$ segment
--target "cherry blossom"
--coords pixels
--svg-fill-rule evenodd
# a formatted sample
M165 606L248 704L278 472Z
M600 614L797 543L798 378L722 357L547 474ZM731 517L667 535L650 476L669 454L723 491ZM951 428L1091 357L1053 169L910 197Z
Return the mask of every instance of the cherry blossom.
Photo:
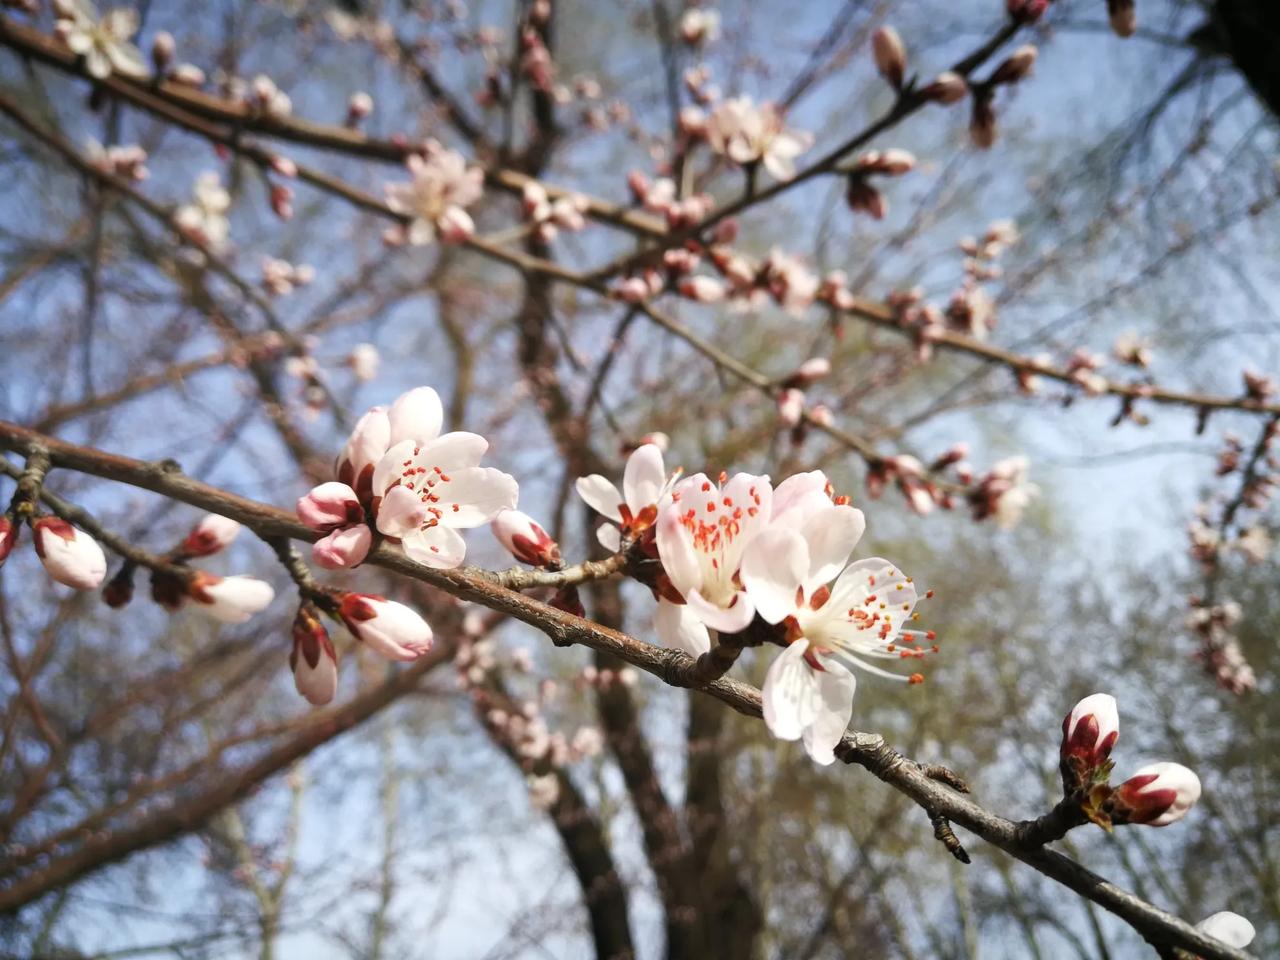
M136 77L146 77L148 72L142 53L131 41L140 26L137 12L128 8L114 8L100 18L94 5L88 0L57 0L55 7L58 33L73 52L85 58L85 68L90 75L99 80L107 78L114 72Z
M612 522L597 528L597 539L607 549L614 552L620 550L623 533L631 540L640 536L653 527L661 507L669 502L671 489L680 472L667 476L661 449L654 443L644 443L632 452L625 466L622 492L608 479L596 473L576 480L575 487L583 502Z
M229 222L226 215L231 203L230 195L222 185L218 172L206 171L197 178L193 190L193 202L179 207L174 216L174 222L182 230L216 251L225 246L229 235Z
M92 590L101 585L106 573L106 558L101 548L93 538L64 520L56 517L43 517L31 523L36 551L50 577L60 583L78 590Z
M790 180L795 174L794 158L809 149L813 142L812 134L786 128L781 110L773 102L756 105L748 98L740 97L724 101L711 113L707 123L707 138L712 149L741 165L761 163L778 180Z
M411 245L423 245L433 242L439 234L442 239L455 242L469 236L475 227L465 209L482 197L484 172L480 167L467 167L465 157L432 141L427 144L425 155L412 154L405 163L412 177L411 182L387 184L385 188L388 204L393 210L409 218L406 238Z
M834 761L833 750L851 720L856 681L849 665L897 680L911 679L867 663L868 658L895 660L924 655L913 644L926 633L901 629L911 618L917 596L912 582L887 561L877 558L847 563L866 526L862 511L831 499L826 478L820 471L790 477L774 491L769 524L747 547L740 576L762 620L785 626L788 647L769 668L763 692L765 720L774 735L787 740L802 739L811 758L824 765ZM907 638L903 648L898 648L899 636Z
M748 544L769 522L773 491L768 477L741 473L715 484L705 474L696 474L676 484L669 499L659 508L656 529L656 544L665 575L683 603L663 594L656 617L657 630L665 643L698 655L710 648L709 628L729 634L743 630L755 616L755 605L739 580L739 570Z

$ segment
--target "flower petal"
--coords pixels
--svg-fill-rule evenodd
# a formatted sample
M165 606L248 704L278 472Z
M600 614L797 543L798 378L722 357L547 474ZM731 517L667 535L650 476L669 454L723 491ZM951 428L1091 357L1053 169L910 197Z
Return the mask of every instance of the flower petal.
M677 604L660 598L655 616L655 627L663 644L668 647L681 650L696 657L710 651L710 638L706 626L688 610L687 605Z
M461 535L454 529L441 525L437 525L413 533L402 539L401 546L407 556L419 563L438 569L450 569L459 566L465 558L466 545Z
M749 625L755 614L755 607L749 595L744 591L736 592L727 606L720 606L704 599L696 588L685 593L686 604L692 612L703 624L720 632L728 634L740 632Z
M470 528L489 523L503 510L515 508L518 502L518 485L513 477L497 469L473 467L455 471L447 475L449 481L437 485L434 489L439 498L435 505L441 510L440 521L442 525L457 528Z
M818 683L813 670L804 658L810 644L802 639L790 644L770 665L762 690L763 716L768 727L775 737L785 740L798 740L817 714L819 701Z
M621 533L618 527L612 524L606 523L597 528L596 535L597 541L606 549L615 554L621 547Z
M386 492L378 508L377 529L386 536L401 538L418 529L428 517L427 505L423 502L418 494L402 485L398 485Z
M684 502L670 503L660 511L656 531L656 544L663 568L674 587L683 595L697 587L701 582L701 571L691 535L680 521L680 510L684 508Z
M624 471L623 490L625 503L631 508L633 514L637 513L646 506L657 503L666 480L664 464L662 454L658 447L652 444L642 444L629 457Z
M819 706L815 717L803 732L803 741L807 752L814 761L822 765L828 765L835 761L834 748L839 743L848 727L852 716L854 695L856 690L856 676L842 665L830 659L821 659L824 671L816 673Z
M797 604L797 590L804 584L810 568L809 550L804 538L794 530L771 527L761 532L747 547L743 557L740 573L743 584L754 602L757 611L769 623L776 624L795 612Z
M865 518L861 510L845 505L832 505L811 515L801 528L801 533L808 546L809 569L804 584L807 593L834 579L846 565L851 554L865 530Z
M454 431L443 435L423 445L417 459L428 468L438 468L447 473L454 471L478 466L488 447L488 441L483 437L470 432Z
M420 387L402 394L394 403L388 413L390 424L390 446L408 439L416 440L422 446L438 437L443 420L442 404L437 393L432 387Z
M621 522L622 517L619 508L623 501L622 496L611 481L599 474L594 474L579 478L575 481L575 489L583 501L595 511L616 522Z
M402 478L407 470L413 466L414 451L418 444L412 439L406 439L392 446L376 461L372 479L372 492L374 497L384 496L389 486Z

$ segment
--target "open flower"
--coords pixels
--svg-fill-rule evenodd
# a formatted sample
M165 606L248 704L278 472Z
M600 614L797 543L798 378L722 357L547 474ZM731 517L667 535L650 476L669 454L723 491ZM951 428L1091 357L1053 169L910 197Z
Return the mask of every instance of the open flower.
M246 622L253 616L266 608L274 598L274 590L267 582L248 576L221 577L201 571L188 584L188 594L197 604L196 609L215 619L227 624L238 624Z
M101 548L93 538L64 520L56 517L42 517L32 524L36 551L47 572L55 581L79 590L94 590L103 582L106 570L106 558Z
M444 415L437 392L428 386L403 393L388 410L379 406L368 411L357 424L336 464L337 481L320 484L297 502L298 515L311 529L329 534L314 545L312 554L320 565L329 568L353 567L363 561L373 543L373 529L396 543L414 560L439 568L455 567L465 558L465 543L456 531L490 522L501 510L515 508L519 491L514 479L501 471L477 466L488 445L484 438L464 431L439 435Z
M677 473L667 477L661 449L656 444L646 443L636 448L629 457L624 470L623 489L620 493L615 484L600 474L595 474L576 479L575 488L583 501L594 510L617 525L603 524L597 531L597 539L606 549L615 552L620 549L623 532L630 538L636 538L653 527L660 506L668 501Z
M712 149L740 165L763 163L772 175L779 180L790 180L795 174L794 158L809 149L813 142L811 133L786 128L781 110L773 103L755 105L748 97L727 99L711 113L707 123L707 137Z
M114 72L137 77L146 77L148 72L142 53L130 40L138 30L139 23L136 11L128 8L114 8L100 18L93 4L87 0L63 0L55 5L58 33L73 52L85 57L85 68L92 77L100 80L106 78Z
M740 474L716 484L700 473L675 484L670 500L659 508L656 530L656 544L665 575L684 603L675 603L673 597L661 597L656 623L663 642L697 655L710 649L708 627L727 634L743 630L753 619L756 607L738 577L746 546L769 522L773 491L768 477Z
M433 638L432 629L422 617L409 607L376 595L349 593L343 596L338 613L354 636L381 655L392 660L411 661L431 649Z
M457 241L470 235L475 227L465 209L479 199L483 191L483 171L478 167L467 167L465 159L458 152L444 148L433 142L429 143L425 156L411 155L406 162L412 178L410 182L389 184L385 187L388 204L394 211L410 218L406 238L411 245L422 245L434 241L439 233L443 239Z
M229 222L226 215L231 203L230 195L222 185L218 172L206 171L199 175L193 189L193 201L178 208L174 215L174 222L184 232L215 251L225 246L229 235Z

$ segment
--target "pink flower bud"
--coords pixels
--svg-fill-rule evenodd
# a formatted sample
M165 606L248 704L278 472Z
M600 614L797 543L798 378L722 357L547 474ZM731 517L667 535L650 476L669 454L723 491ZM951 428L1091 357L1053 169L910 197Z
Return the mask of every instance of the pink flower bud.
M884 217L888 208L888 204L879 190L872 186L860 175L849 176L846 194L846 201L853 212L863 212L878 220Z
M1049 5L1050 0L1007 0L1007 9L1011 18L1018 23L1027 24L1036 22L1044 13Z
M266 608L274 598L274 590L267 582L248 576L221 577L200 571L188 583L188 595L199 604L196 609L215 619L228 624L242 624Z
M821 426L830 426L834 421L834 416L830 408L823 404L818 404L813 407L810 412L810 416L813 422Z
M1197 802L1201 793L1201 783L1196 774L1185 766L1170 762L1159 762L1143 767L1117 788L1111 800L1114 807L1112 818L1115 823L1129 823L1165 826L1182 819Z
M921 95L929 101L945 105L957 102L965 97L968 92L968 85L964 78L958 74L951 71L945 71L939 75L921 90Z
M20 527L7 515L0 515L0 566L4 563L17 542Z
M291 179L295 179L298 174L298 169L296 163L288 157L281 154L273 154L270 159L270 165L275 172L284 177Z
M135 567L127 561L117 573L107 583L102 592L103 601L110 607L114 609L122 608L130 603L134 594L134 579Z
M447 207L436 223L441 241L445 243L463 243L471 239L475 232L475 225L470 215L461 207L455 205Z
M1018 48L996 68L990 80L991 84L1012 84L1019 81L1029 74L1036 60L1038 53L1037 49L1034 45L1026 44Z
M327 533L339 528L364 522L364 511L354 490L345 483L331 481L316 486L306 495L297 501L296 510L299 519L312 530Z
M877 69L895 90L900 90L903 84L906 65L906 52L900 36L892 26L884 26L875 31L872 38L873 53Z
M721 282L711 277L701 275L687 277L681 280L678 285L678 290L681 295L700 303L712 303L722 301L725 295L725 288Z
M208 514L195 525L178 549L185 559L209 556L218 553L232 543L239 533L242 526L236 521L216 514Z
M1107 0L1110 25L1114 33L1121 38L1128 38L1136 32L1137 25L1136 12L1134 0Z
M176 49L176 44L173 35L166 31L160 31L155 35L151 50L152 61L157 71L161 75L165 74L173 59Z
M916 161L915 156L908 151L896 148L891 148L883 151L869 151L860 156L856 162L857 172L865 174L876 173L894 176L901 175L910 171L914 168Z
M63 520L55 517L42 517L32 524L35 548L47 572L55 581L79 590L94 590L100 586L105 576L106 562L102 549L92 537Z
M826 357L814 357L805 361L783 382L783 386L801 388L810 385L828 376L831 371L831 363Z
M356 379L365 382L370 382L376 377L380 362L380 355L378 349L371 343L362 343L355 346L347 357L346 362Z
M203 70L194 64L184 63L177 66L170 77L173 82L186 86L197 88L203 86L206 81L206 76Z
M338 679L337 668L337 655L327 632L314 607L308 603L300 607L292 627L292 649L289 660L297 691L311 704L321 706L331 702L336 693Z
M973 104L969 130L972 143L981 149L988 149L993 146L997 138L996 118L990 93L987 92L981 95L974 95Z
M1118 736L1119 728L1118 708L1114 697L1106 694L1094 694L1079 701L1064 719L1060 755L1065 791L1069 794L1088 788L1099 772L1104 778L1111 768L1107 761Z
M626 303L640 303L649 297L649 285L643 278L632 276L620 281L613 291L616 297Z
M354 128L364 119L370 115L374 107L373 98L366 92L356 92L351 95L348 102L347 125Z
M792 427L799 423L804 411L804 403L805 397L803 392L795 388L783 389L777 399L777 404L779 419L785 426Z
M313 559L320 566L326 569L345 569L357 566L365 559L372 545L372 532L365 524L361 523L333 531L313 545Z
M1237 949L1244 949L1255 939L1256 931L1251 922L1243 916L1230 911L1221 911L1210 916L1195 925L1195 929Z
M394 660L411 661L431 649L433 638L432 630L425 620L409 607L376 595L348 593L341 600L339 614L356 638L384 657Z
M535 567L558 565L561 559L559 546L536 521L523 512L507 509L498 514L490 526L495 537L517 560Z
M391 427L387 411L381 407L373 407L358 421L342 453L338 459L335 470L338 480L350 486L362 500L371 494L371 484L374 467L390 446Z

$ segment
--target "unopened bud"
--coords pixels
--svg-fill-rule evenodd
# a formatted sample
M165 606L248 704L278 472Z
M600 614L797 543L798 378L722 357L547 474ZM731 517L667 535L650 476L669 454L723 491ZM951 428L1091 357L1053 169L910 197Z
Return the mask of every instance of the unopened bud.
M1247 918L1230 911L1221 911L1210 916L1195 925L1195 929L1237 949L1244 949L1254 940L1256 933L1254 926Z
M1111 769L1109 755L1118 737L1119 729L1118 709L1114 697L1106 694L1094 694L1078 702L1063 721L1063 734L1060 749L1060 763L1065 793L1069 796L1086 790L1095 783L1106 781Z
M239 533L242 526L236 521L216 514L208 514L193 527L178 549L183 558L188 559L208 556L218 553L232 543Z
M963 77L953 71L947 71L940 74L930 83L921 90L921 94L926 100L941 104L952 104L964 98L968 92L968 85Z
M125 606L132 600L134 592L134 578L135 568L133 564L126 561L119 571L108 581L102 592L103 601L110 607L114 609L119 609Z
M972 143L981 149L988 149L993 146L997 138L996 116L992 104L992 97L989 90L981 93L975 92L969 130Z
M58 517L43 517L32 524L35 548L47 572L55 581L79 590L93 590L102 584L106 570L105 555L95 539Z
M535 567L557 566L561 561L560 547L535 520L518 510L502 510L490 524L495 537L517 560Z
M173 60L176 49L176 45L173 35L166 31L160 31L155 35L151 50L152 61L158 74L164 75L167 71Z
M411 661L431 649L434 632L424 619L409 607L376 595L348 593L342 597L338 613L353 634L362 642L383 656L393 660Z
M304 603L299 609L292 626L292 648L289 660L297 691L311 704L320 706L331 702L336 692L338 676L337 671L337 654L315 607L309 603Z
M1109 20L1113 33L1122 38L1128 38L1136 32L1137 25L1136 12L1134 0L1107 0Z
M2 565L12 551L17 542L20 528L8 514L0 515L0 565Z
M846 194L846 202L852 211L865 213L878 220L884 217L888 208L888 204L879 190L872 186L860 175L849 176Z
M356 92L349 97L346 122L349 127L354 127L370 115L374 107L373 98L366 92Z
M779 418L785 426L792 427L798 424L803 416L805 395L800 389L789 388L782 390L777 399L777 406Z
M877 69L895 90L900 90L903 85L906 66L906 52L900 36L892 26L884 26L875 31L872 38L873 53Z
M914 155L905 150L894 148L881 151L870 151L864 154L857 160L856 165L857 172L865 174L876 173L895 176L909 172L914 168L916 161Z
M1111 819L1114 824L1144 824L1157 827L1171 824L1183 818L1195 804L1201 795L1201 784L1197 775L1185 766L1170 762L1158 762L1142 768L1117 788L1108 803Z
M1038 52L1034 45L1027 44L1018 48L996 68L990 80L990 84L1012 84L1019 81L1029 74L1037 58Z

